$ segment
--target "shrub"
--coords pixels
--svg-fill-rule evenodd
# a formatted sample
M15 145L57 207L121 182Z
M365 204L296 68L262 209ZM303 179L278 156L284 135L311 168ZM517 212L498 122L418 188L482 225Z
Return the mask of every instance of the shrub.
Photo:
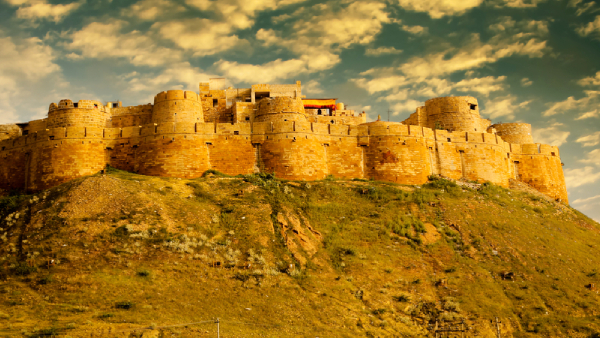
M115 305L115 306L117 309L121 309L128 310L133 308L134 306L134 304L132 302L128 301L123 301L125 302L117 302Z
M150 275L150 271L148 270L142 270L137 272L137 275L141 277L149 277Z
M46 275L48 276L41 277L37 282L38 284L43 285L50 284L53 280L53 279L51 275Z
M398 302L408 302L410 301L412 297L408 294L404 294L404 293L397 296L394 296L393 299Z
M37 267L29 266L27 263L23 262L19 262L14 268L13 270L15 274L21 276L25 276L37 271Z

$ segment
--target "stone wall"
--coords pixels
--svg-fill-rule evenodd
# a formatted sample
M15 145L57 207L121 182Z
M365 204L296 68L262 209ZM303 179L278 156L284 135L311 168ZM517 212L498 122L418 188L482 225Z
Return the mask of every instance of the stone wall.
M107 127L107 122L111 116L106 111L104 106L98 101L86 100L80 100L75 104L70 100L61 100L58 105L51 104L46 122L46 129L73 127L90 127L103 128Z
M190 178L198 177L210 168L232 175L245 174L261 171L274 173L280 178L294 180L318 180L330 175L347 178L369 178L405 184L423 184L433 174L474 181L488 181L507 187L510 177L525 182L551 197L567 201L566 188L558 148L530 142L526 134L530 127L524 124L498 124L497 134L474 130L489 126L489 120L479 119L476 103L472 98L446 98L430 100L403 124L379 121L364 124L363 116L307 116L299 97L279 96L264 98L257 103L237 102L227 109L225 98L219 99L219 111L212 121L205 122L203 104L212 100L211 96L201 97L192 92L169 91L158 94L153 105L111 108L98 105L97 101L79 101L77 106L67 99L51 105L48 120L33 121L24 127L28 135L19 136L18 126L3 128L13 130L9 139L0 140L0 189L40 190L101 170L107 164L125 170L153 176ZM437 130L422 126L440 118L451 120L452 127L466 130ZM229 112L232 121L219 122Z
M532 135L531 125L526 123L503 123L490 126L495 129L497 134L505 141L510 143L521 144L532 144L534 143Z
M152 123L181 122L195 123L204 121L202 105L197 93L191 91L175 90L171 90L166 92L162 92L155 96L153 109L152 112Z

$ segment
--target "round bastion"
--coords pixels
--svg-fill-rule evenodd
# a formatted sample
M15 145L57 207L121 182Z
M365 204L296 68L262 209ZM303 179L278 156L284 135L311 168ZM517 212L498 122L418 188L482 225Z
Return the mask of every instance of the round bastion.
M255 117L255 122L265 122L288 121L301 121L305 122L306 118L301 100L289 97L274 97L270 98L264 98L259 101L257 105L257 109Z
M204 122L202 104L197 93L192 91L174 90L170 90L168 91L157 94L154 99L154 104L152 112L152 123L182 122L195 123Z
M517 144L534 144L532 133L531 125L526 123L501 123L499 124L495 124L489 127L496 129L496 134L502 138L506 142Z
M71 100L65 99L56 104L54 103L50 103L46 128L85 127L90 127L105 128L107 123L108 115L103 104L99 101L91 100L80 100L76 103Z
M426 127L433 129L439 128L451 131L472 132L484 132L481 128L479 108L478 102L476 98L468 96L458 96L456 97L441 97L428 100L425 103L427 119L427 123Z

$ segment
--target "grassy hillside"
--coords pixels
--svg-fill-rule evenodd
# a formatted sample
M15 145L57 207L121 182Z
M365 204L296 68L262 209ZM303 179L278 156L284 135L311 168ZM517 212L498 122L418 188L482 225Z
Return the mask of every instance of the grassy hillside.
M192 180L146 177L111 169L106 175L86 177L32 196L16 195L0 197L0 337L58 335L77 337L216 337L215 319L219 317L221 337L433 337L434 324L464 322L468 336L496 337L496 317L503 337L598 337L600 333L598 291L600 283L599 225L575 210L535 194L488 185L460 185L439 178L423 186L404 186L382 182L326 180L317 182L284 182L265 174L233 178L214 173Z

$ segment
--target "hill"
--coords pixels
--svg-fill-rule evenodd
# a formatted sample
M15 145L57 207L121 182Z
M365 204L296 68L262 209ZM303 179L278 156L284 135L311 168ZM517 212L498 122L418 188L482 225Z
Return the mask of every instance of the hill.
M449 324L466 329L466 337L495 337L499 328L503 337L595 337L600 336L598 282L600 225L573 209L516 184L512 190L489 184L458 183L436 178L421 187L362 180L342 181L333 178L316 182L281 181L267 174L232 177L208 171L203 178L190 180L148 177L111 169L106 173L82 178L34 195L10 195L0 198L0 336L142 337L215 337L218 317L221 337L426 337Z

